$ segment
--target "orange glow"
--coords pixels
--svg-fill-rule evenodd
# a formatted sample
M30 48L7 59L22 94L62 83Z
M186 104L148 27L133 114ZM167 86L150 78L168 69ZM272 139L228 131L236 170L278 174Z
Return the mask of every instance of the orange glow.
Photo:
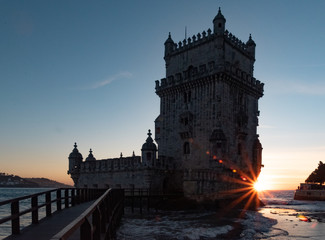
M211 153L208 151L205 153L208 155Z
M222 161L220 158L219 163L223 163L223 159Z
M213 160L216 160L217 158L218 157L214 155L213 158Z
M235 173L238 171L235 169L231 170Z
M303 215L299 215L296 217L298 217L300 221L308 222L311 221L309 218Z

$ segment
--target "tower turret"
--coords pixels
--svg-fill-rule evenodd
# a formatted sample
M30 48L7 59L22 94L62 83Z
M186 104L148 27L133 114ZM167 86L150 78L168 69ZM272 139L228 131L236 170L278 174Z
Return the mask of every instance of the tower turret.
M90 149L88 157L84 160L87 161L94 161L97 159L93 156L92 151L93 153L92 149Z
M256 45L251 36L251 35L250 33L249 40L246 42L247 50L251 56L255 59L255 51Z
M175 44L171 37L171 35L169 31L169 35L167 39L164 44L165 46L165 50L164 59L166 60L166 64L167 63L169 56L173 51L174 46Z
M82 155L79 152L77 148L77 144L75 142L74 147L73 151L70 154L68 158L69 160L69 169L67 173L71 175L71 178L73 179L75 186L77 183L79 178L80 170L80 166L83 159Z
M151 137L151 132L149 128L148 133L148 138L147 138L145 143L142 146L142 150L141 148L142 154L142 162L144 165L151 166L155 166L156 162L156 158L157 148L156 144L154 143L152 138Z
M219 8L218 13L213 20L214 28L214 34L219 35L223 35L223 34L225 30L225 26L226 20L224 16L223 16L221 12L220 7Z

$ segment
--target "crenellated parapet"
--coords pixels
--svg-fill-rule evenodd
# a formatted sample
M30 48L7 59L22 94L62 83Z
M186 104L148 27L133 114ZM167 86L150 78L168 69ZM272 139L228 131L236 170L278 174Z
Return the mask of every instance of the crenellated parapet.
M227 29L224 33L224 39L234 47L241 50L242 51L246 52L248 54L250 53L248 52L247 51L248 47L246 43L243 42L238 38L230 32Z
M234 65L227 63L223 65L218 65L213 61L208 64L206 64L194 67L188 70L160 80L156 80L156 92L158 95L162 95L167 91L179 89L176 87L183 88L189 86L195 86L201 82L206 80L210 81L214 79L221 80L230 83L235 84L239 84L244 87L248 89L250 92L254 92L258 97L262 97L264 90L264 83L258 80L248 73L239 68Z
M94 161L85 161L80 164L79 173L102 173L109 172L113 173L114 172L129 171L145 169L151 168L148 165L143 162L140 156L132 156L130 157L114 158L98 160ZM170 168L170 163L164 159L157 159L157 162L155 166L156 169L166 169Z
M80 170L81 173L90 172L98 173L103 172L109 172L125 170L137 169L142 166L141 165L141 157L139 156L133 156L129 157L125 157L117 158L105 159L93 161L86 161L81 163Z
M165 58L167 56L172 57L170 56L176 55L188 50L193 49L199 46L215 40L220 37L218 34L211 32L213 31L209 28L208 30L198 34L178 42L179 43L174 43L173 41L169 41L170 45L167 51L167 54L165 54ZM245 54L245 55L250 56L249 46L246 41L246 43L242 41L230 32L227 29L223 34L222 39L228 43L233 47Z

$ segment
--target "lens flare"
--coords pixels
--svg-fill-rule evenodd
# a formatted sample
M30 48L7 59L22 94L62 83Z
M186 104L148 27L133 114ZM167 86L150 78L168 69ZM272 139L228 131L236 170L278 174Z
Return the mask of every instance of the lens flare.
M261 191L265 190L265 186L263 186L263 185L260 181L256 181L253 186L255 187L253 188L257 191Z

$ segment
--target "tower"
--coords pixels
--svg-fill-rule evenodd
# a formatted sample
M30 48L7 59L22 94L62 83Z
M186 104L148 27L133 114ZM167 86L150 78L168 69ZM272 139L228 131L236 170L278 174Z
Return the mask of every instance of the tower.
M178 174L177 179L183 179L179 181L175 181L187 196L193 196L217 194L222 190L228 190L236 187L235 181L224 181L224 179L256 179L260 171L262 146L259 141L257 131L259 111L258 106L258 99L263 96L263 83L253 77L256 44L250 35L247 43L243 42L225 29L226 20L219 9L217 14L213 21L213 32L209 29L175 44L170 33L165 43L165 49L166 77L156 82L156 93L160 98L160 113L155 122L155 139L159 146L158 153L160 161L168 160L172 162L174 170Z
M152 135L150 130L148 130L148 136L145 143L142 146L141 153L142 151L142 163L146 166L153 167L157 164L156 163L157 147L153 140L151 136Z
M74 147L73 151L70 154L68 160L69 158L69 167L68 174L70 174L72 179L73 179L75 185L77 185L80 174L80 166L82 162L83 158L81 154L78 150L77 148L77 144L75 142Z

